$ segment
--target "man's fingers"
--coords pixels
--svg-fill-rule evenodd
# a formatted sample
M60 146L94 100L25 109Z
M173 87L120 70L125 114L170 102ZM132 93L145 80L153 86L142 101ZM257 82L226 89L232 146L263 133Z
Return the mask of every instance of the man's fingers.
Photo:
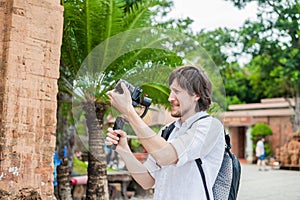
M117 133L110 133L110 131L107 135L107 138L109 138L113 140L119 140L119 136L118 138Z
M130 93L128 89L125 84L125 83L122 82L121 85L122 90L123 89L125 95L131 94Z
M118 138L117 140L110 137L106 137L106 141L104 141L108 144L106 145L118 144Z
M106 139L105 142L106 145L109 146L113 145L114 144L110 141Z
M114 130L110 128L108 130L107 136L106 134L105 142L107 146L110 146L116 144L114 145L118 145L120 138L121 137L125 137L126 135L126 133L124 131L120 130Z

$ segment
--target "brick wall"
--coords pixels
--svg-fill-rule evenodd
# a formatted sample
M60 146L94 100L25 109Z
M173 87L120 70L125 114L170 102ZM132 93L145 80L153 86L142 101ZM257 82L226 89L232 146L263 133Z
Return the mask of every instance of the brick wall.
M264 123L269 125L272 130L272 136L268 136L268 140L272 145L272 149L275 153L276 148L283 145L290 140L293 134L293 127L290 116L275 116L269 117L271 116L267 116L265 117L257 117L253 119L253 124L260 123Z
M272 148L275 153L276 148L281 146L290 141L294 132L293 131L293 125L292 125L290 117L271 117L268 124L271 128L273 133L271 137L269 139L272 145Z
M0 188L9 192L12 194L17 193L19 189L26 188L33 188L41 195L43 199L52 199L53 193L53 161L52 159L55 146L56 114L56 108L57 80L59 76L59 64L63 22L63 10L59 0L0 0L0 95Z

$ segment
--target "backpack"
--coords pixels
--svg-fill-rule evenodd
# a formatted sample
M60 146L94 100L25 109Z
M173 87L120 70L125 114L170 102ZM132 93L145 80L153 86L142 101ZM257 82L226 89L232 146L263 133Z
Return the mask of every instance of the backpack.
M215 182L212 189L213 193L214 200L236 200L239 188L240 179L241 173L241 166L239 161L237 157L231 152L231 148L230 137L224 130L225 138L225 149L222 163ZM195 160L195 161L201 175L206 195L207 200L210 200L209 194L207 186L204 172L202 166L202 160L199 158ZM162 132L161 136L166 140L167 140L170 134L176 125L174 121L173 123L166 127ZM210 116L210 115L199 117L196 121L200 120Z

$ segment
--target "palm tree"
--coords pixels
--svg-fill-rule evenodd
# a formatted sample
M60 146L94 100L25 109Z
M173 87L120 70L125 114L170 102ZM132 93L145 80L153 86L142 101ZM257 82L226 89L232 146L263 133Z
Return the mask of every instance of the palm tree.
M168 105L167 98L169 92L167 78L173 67L183 64L183 56L197 63L199 59L194 59L201 51L192 39L178 33L185 32L190 21L172 21L164 23L161 27L171 29L169 24L176 25L184 30L173 32L169 30L151 27L154 21L151 17L157 14L152 7L157 6L167 7L171 4L157 0L140 1L102 0L64 0L65 22L61 57L64 68L61 72L60 82L61 90L72 95L73 103L73 116L75 120L84 114L89 136L88 177L87 199L108 199L106 168L102 129L105 115L110 107L106 92L111 90L120 78L128 79L134 86L140 86L153 100L154 104Z
M84 113L88 129L89 143L87 199L108 199L106 168L106 163L104 154L102 129L105 114L109 107L106 91L112 89L117 80L122 77L130 71L132 75L137 73L136 68L143 69L144 64L152 57L161 58L163 53L168 54L162 50L156 52L149 50L136 50L132 52L128 51L125 55L120 56L107 65L106 61L109 53L109 48L113 46L116 51L122 49L122 47L130 45L127 40L132 34L123 34L124 37L114 44L115 40L110 40L111 37L127 30L131 30L141 27L151 25L151 16L156 13L148 8L159 6L163 2L154 0L146 1L100 0L65 0L62 2L65 11L64 16L64 22L63 43L61 53L61 58L64 64L64 69L61 70L60 85L61 91L71 94L75 100L73 104L75 108L74 112L79 114ZM160 98L154 99L154 102L165 103L167 98L168 90L162 85L149 84L144 84L144 88L150 88L149 91L160 91ZM102 60L93 58L92 50L101 43L105 45L98 49L105 51L100 52ZM164 64L173 62L173 67L182 61L175 55L170 53L169 60L164 61ZM116 44L121 48L115 48ZM92 68L94 63L98 65ZM169 4L162 4L165 6ZM143 62L137 62L143 60Z

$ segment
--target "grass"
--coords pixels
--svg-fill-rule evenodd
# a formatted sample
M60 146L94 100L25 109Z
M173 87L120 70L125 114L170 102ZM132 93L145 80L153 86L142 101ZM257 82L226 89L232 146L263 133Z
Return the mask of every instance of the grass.
M88 164L80 160L75 156L74 155L74 160L73 171L80 174L84 175L88 173L87 172Z

